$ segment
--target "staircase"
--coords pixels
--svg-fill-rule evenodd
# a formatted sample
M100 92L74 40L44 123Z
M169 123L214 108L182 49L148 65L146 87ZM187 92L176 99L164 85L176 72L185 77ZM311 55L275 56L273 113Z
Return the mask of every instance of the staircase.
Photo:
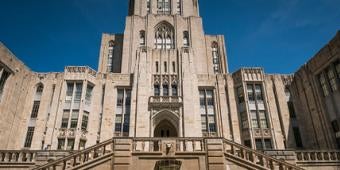
M286 162L287 161L277 159L263 153L244 146L242 145L226 139L223 139L224 149L225 149L226 159L230 161L243 167L245 167L253 169L261 169L265 170L269 169L290 170L302 170L304 169L293 164Z
M207 159L206 160L207 169L225 169L225 163L228 161L246 169L257 169L266 170L270 169L289 170L301 170L303 169L291 163L289 163L272 157L263 153L241 145L229 140L220 138L138 138L114 138L77 152L65 157L35 168L33 170L60 169L85 169L92 168L96 165L106 163L107 165L105 169L113 169L120 165L119 169L128 169L132 161L132 155L137 156L149 153L162 153L165 147L164 145L164 141L174 141L174 158L176 158L176 153L184 154L182 153L194 154L195 152L206 155ZM162 154L158 154L159 159L163 158ZM119 159L119 163L115 163L115 159ZM103 169L105 168L93 168L96 169ZM169 155L165 155L165 157L169 157Z
M96 163L96 164L105 162L111 159L111 157L113 154L114 143L114 139L111 139L98 144L97 144L93 146L77 152L71 154L67 156L57 160L48 163L44 165L33 168L33 170L44 170L51 169L55 170L60 169L80 169L92 163Z

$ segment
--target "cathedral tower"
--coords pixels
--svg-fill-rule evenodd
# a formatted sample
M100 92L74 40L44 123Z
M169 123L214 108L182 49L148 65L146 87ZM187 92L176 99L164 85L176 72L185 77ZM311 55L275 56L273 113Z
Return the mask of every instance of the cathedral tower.
M102 43L100 56L99 71L103 73L112 74L117 73L133 75L132 94L132 104L130 126L130 135L142 137L148 137L168 135L176 137L193 136L201 136L201 118L198 99L200 94L206 100L213 99L213 89L200 89L197 81L198 75L202 75L214 77L217 75L227 73L226 51L223 36L217 36L205 35L203 30L202 19L199 15L199 9L197 0L130 0L129 5L129 14L126 19L126 27L123 35L114 35L104 34ZM215 106L207 106L206 111L201 115L206 115L205 119L207 130L207 135L212 134L219 137L216 125ZM164 125L166 129L156 132L155 130ZM211 134L209 131L209 120L211 125ZM208 112L213 115L208 116Z

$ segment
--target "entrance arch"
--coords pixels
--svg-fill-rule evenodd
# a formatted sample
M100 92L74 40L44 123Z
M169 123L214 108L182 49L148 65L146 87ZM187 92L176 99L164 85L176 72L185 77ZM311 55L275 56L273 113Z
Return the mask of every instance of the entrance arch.
M178 137L177 128L172 125L172 123L167 120L164 120L162 121L158 124L154 130L154 137Z
M153 137L179 137L179 133L180 119L178 114L169 110L165 109L166 110L162 110L152 116L153 131L150 133L153 133Z

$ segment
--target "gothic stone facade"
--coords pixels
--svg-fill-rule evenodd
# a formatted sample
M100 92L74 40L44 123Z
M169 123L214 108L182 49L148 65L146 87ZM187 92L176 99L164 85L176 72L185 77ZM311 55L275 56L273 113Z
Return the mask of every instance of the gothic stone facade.
M103 34L99 57L99 67L97 71L87 67L65 67L64 72L52 73L38 73L29 69L1 43L0 50L0 148L8 150L28 149L33 150L80 150L114 137L221 137L258 150L299 150L338 149L340 144L340 132L338 123L340 119L340 63L340 36L339 32L322 50L295 73L290 75L266 74L262 68L243 68L233 73L229 73L225 40L223 35L205 35L202 24L197 0L131 0L124 33L120 34Z

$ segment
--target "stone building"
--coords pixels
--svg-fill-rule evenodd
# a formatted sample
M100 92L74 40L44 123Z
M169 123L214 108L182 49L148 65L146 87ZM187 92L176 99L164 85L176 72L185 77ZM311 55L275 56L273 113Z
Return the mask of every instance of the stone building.
M319 53L292 75L266 74L262 68L243 68L233 73L228 72L227 52L224 35L206 35L203 30L202 19L199 15L199 5L197 0L130 0L125 32L121 34L103 34L100 49L98 71L85 66L66 66L64 72L52 73L38 73L29 69L2 44L0 44L0 139L0 168L30 168L50 162L46 165L37 168L43 169L47 167L85 169L190 169L253 169L298 168L317 169L321 166L326 169L336 169L340 164L340 152L336 150L340 147L340 93L340 32L335 36Z

